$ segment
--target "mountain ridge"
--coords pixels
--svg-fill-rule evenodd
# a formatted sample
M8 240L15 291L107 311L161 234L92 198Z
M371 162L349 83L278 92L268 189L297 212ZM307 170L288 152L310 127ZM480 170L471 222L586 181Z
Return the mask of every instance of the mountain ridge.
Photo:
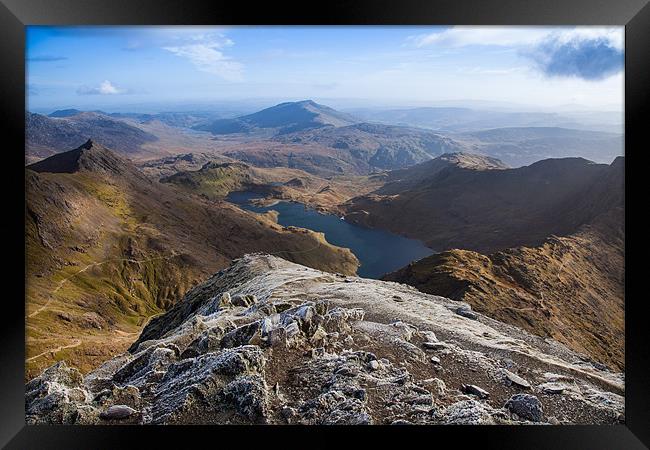
M555 204L554 213L570 225L565 234L553 233L537 245L516 246L492 252L478 252L460 249L451 249L415 262L395 272L385 275L383 279L410 284L425 292L441 295L470 303L474 309L497 319L520 327L538 335L553 338L603 364L622 370L625 365L624 341L620 338L624 333L625 236L624 225L624 157L618 157L575 195ZM565 161L556 160L536 163L554 170ZM580 165L585 161L577 158L570 162Z
M567 235L592 218L594 213L583 207L580 215L575 208L581 197L603 175L610 171L611 165L593 163L582 158L561 158L541 161L531 165L512 169L475 170L452 164L439 171L419 178L416 185L409 183L393 183L372 193L352 199L343 206L346 211L346 219L361 225L383 228L422 240L432 248L439 250L458 248L478 251L483 253L520 245L538 245L551 234ZM422 168L416 165L398 173L398 178L408 178L408 174L421 172Z
M115 175L122 176L126 173L144 180L145 178L137 168L131 164L129 160L110 150L104 146L95 142L89 138L85 143L75 149L55 154L50 157L29 165L25 168L41 173L43 172L52 173L75 173L80 171L97 172L103 172Z
M96 112L82 112L74 115L62 117L50 117L34 113L26 112L26 157L47 157L59 152L78 147L91 138L95 141L124 154L138 153L142 145L159 140L156 136L124 122Z
M55 155L37 164L38 172L26 167L27 313L29 317L27 339L27 374L33 374L47 362L62 355L86 371L123 349L130 335L138 330L147 318L163 311L179 300L184 291L214 271L227 266L230 260L247 252L262 250L324 269L354 274L359 263L349 250L331 246L320 233L278 225L272 215L259 215L244 211L229 203L210 201L147 178L131 162L93 141L68 153ZM83 342L59 353L48 350L77 344L79 336L84 336ZM109 334L114 340L98 348L96 344Z
M60 361L26 384L26 423L75 424L415 424L614 424L625 422L623 376L583 360L581 356L552 340L545 340L472 311L467 304L425 294L400 284L324 273L268 255L256 254L242 257L186 294L185 299L164 315L154 318L128 350L85 376ZM78 395L60 395L69 391Z

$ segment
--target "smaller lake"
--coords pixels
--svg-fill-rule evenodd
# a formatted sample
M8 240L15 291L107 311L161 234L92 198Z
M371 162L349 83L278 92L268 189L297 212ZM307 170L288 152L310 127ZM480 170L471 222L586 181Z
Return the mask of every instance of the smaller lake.
M261 213L273 210L278 212L278 223L283 226L293 226L305 228L324 233L328 242L337 246L349 248L356 256L361 264L357 272L359 276L378 279L383 275L405 266L411 262L435 253L420 241L403 237L386 231L371 229L348 223L336 216L321 214L298 203L292 202L280 202L272 206L261 207L250 203L250 200L263 197L261 194L250 192L231 192L226 199L246 210Z

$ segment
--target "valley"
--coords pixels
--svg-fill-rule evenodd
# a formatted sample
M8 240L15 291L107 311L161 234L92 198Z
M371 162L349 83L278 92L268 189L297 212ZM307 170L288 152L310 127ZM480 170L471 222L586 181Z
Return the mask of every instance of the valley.
M321 234L302 229L287 228L277 224L272 215L251 214L223 201L209 201L198 196L188 196L173 186L150 180L129 161L104 147L89 141L77 149L58 154L27 167L26 176L27 207L26 213L27 267L27 376L33 375L59 358L74 361L82 370L94 367L128 342L114 339L100 349L91 342L53 354L46 351L85 335L112 336L117 331L131 334L140 329L148 318L167 309L180 298L185 291L208 275L228 265L232 258L251 252L283 252L285 258L323 269L350 274L356 272L358 260L349 250L331 246ZM44 352L42 357L29 359Z
M260 194L249 192L233 192L226 198L244 209L260 213L274 211L277 215L277 223L286 226L295 226L324 233L328 242L338 246L350 249L359 260L360 265L356 272L359 276L367 278L378 278L387 273L402 267L412 261L420 259L434 252L419 241L402 237L382 230L375 230L350 224L337 216L330 214L318 212L296 202L274 201L265 205L256 205L255 201L261 198Z
M130 348L144 329L177 307L187 293L247 254L268 254L335 276L358 276L398 282L470 307L477 313L566 347L588 363L615 371L624 371L624 307L623 157L596 163L617 154L621 136L582 129L524 127L472 130L419 128L411 123L379 124L308 101L280 104L253 114L231 117L192 113L139 115L61 110L49 117L28 113L26 154L27 330L26 379L30 379L55 362L63 361L86 374Z
M24 421L30 425L619 425L633 444L639 419L626 413L640 402L630 357L638 348L626 301L626 184L626 150L642 96L626 97L625 86L639 78L627 72L626 26L321 25L173 25L40 25L15 28L26 37L10 54L24 60L24 78L8 87L24 99L24 300ZM587 446L608 445L586 432ZM520 433L510 433L507 444L518 446ZM15 442L41 434L21 432Z

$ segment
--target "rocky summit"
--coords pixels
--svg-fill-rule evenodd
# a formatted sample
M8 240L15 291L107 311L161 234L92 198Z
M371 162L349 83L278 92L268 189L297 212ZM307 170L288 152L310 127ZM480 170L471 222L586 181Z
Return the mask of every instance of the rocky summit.
M556 341L544 339L472 311L468 304L424 293L398 283L326 273L267 255L257 254L244 256L190 291L169 311L152 319L129 349L86 375L60 361L26 384L27 423L102 424L531 424L610 424L624 422L624 376L593 364Z

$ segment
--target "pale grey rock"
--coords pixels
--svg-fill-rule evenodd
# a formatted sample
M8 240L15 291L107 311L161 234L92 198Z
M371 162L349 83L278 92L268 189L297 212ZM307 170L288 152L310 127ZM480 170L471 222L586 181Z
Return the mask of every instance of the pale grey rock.
M426 343L436 343L438 342L438 338L436 336L434 332L426 330L422 331L419 331L419 333L426 341Z
M446 392L446 385L442 379L436 378L427 379L422 381L422 383L428 386L431 386L432 391L439 397L445 396Z
M391 422L391 425L414 425L414 423L404 419L398 419Z
M478 315L471 310L468 306L462 306L460 307L459 307L455 310L456 314L457 314L463 317L473 320L478 320Z
M137 413L136 410L126 405L113 405L106 410L101 413L99 417L105 420L120 420L128 418Z
M567 389L566 385L560 383L548 382L549 383L544 383L537 386L537 388L546 394L561 394Z
M481 399L486 399L489 397L489 393L485 390L475 385L467 384L463 384L462 387L463 392L467 393L468 394L474 395Z
M442 422L451 425L481 425L496 424L493 410L490 406L475 400L465 400L451 404L445 409L442 415Z
M547 394L551 383L563 384L566 398L539 395L545 411L560 423L585 423L610 424L624 422L624 375L594 368L557 342L540 339L514 327L489 319L461 320L456 312L460 303L395 283L349 277L352 283L342 283L342 278L265 255L248 255L189 291L170 311L152 319L128 351L106 362L86 375L59 362L25 385L26 422L30 424L381 424L406 422L416 424L511 424L530 420L513 399L508 409L496 404L504 388L498 385L506 367L514 376L517 365L531 367L524 381L536 385L535 391ZM99 417L118 405L137 411L122 419ZM445 355L445 367L431 362L431 351L436 351L434 359ZM558 400L566 400L571 407L552 409ZM456 389L463 382L462 390L471 395L460 395ZM395 302L393 295L409 301ZM535 404L524 398L523 405Z
M531 389L531 384L527 381L521 377L516 374L505 369L501 369L501 372L507 384L513 384L517 386L526 389Z
M235 406L237 412L253 422L265 420L268 413L268 390L264 378L257 374L240 376L226 385L223 391L224 398Z

